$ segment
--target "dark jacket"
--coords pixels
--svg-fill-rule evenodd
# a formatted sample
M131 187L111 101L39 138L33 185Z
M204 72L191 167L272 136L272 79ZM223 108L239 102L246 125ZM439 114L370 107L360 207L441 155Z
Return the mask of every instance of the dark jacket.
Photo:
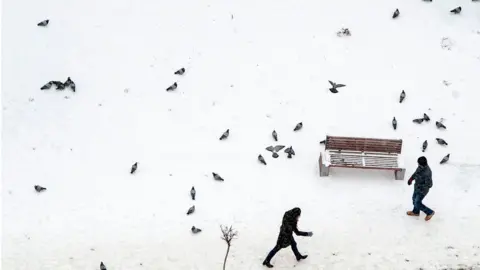
M415 186L414 184L415 191L417 191L421 193L426 195L429 191L430 187L431 189L433 185L432 177L432 173L430 168L428 165L424 166L419 165L415 172L413 174L410 179L415 179Z
M297 219L301 212L300 208L294 208L284 213L282 224L280 228L280 231L277 242L277 246L284 248L290 246L294 240L293 237L293 232L297 235L303 236L307 236L308 234L307 232L303 232L298 230L297 225Z

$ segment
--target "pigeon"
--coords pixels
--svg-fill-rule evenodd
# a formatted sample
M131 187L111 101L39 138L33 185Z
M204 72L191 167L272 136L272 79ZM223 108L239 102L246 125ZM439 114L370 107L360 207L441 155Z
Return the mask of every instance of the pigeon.
M392 121L392 125L395 131L397 128L397 121L395 117L394 117Z
M400 14L399 10L397 8L393 14L392 18L394 19L398 17Z
M138 166L138 162L136 162L132 165L131 170L131 174L135 173L135 171L136 171Z
M436 121L436 127L439 129L444 128L442 129L446 129L446 126L441 123L442 122Z
M214 172L212 172L212 174L214 178L214 180L220 181L224 181L224 180L221 176Z
M326 142L326 140L322 140L321 142L320 140L320 144L325 144Z
M427 150L428 145L428 141L426 140L425 140L422 145L422 152L425 152L426 148Z
M271 146L267 147L266 150L272 152L277 152L281 150L286 146L282 145L276 145L275 147Z
M293 155L295 155L295 151L294 151L292 146L291 146L287 148L283 151L289 155L286 157L291 158L292 158Z
M173 91L178 88L176 87L178 86L176 82L170 86L165 90L168 91Z
M185 68L182 67L182 68L174 72L175 75L183 75L185 72Z
M422 0L425 2L432 2L432 0Z
M58 81L51 81L52 84L56 86L56 90L61 90L65 89L65 85L62 82Z
M338 84L333 82L329 80L330 85L331 83L332 88L329 88L330 92L334 93L338 93L337 87L338 88L344 87L347 85L342 84Z
M440 162L440 164L444 164L444 163L448 162L450 155L450 154L446 155Z
M200 228L197 228L194 226L193 225L191 229L192 233L196 234L202 231Z
M431 121L430 120L430 117L425 113L424 112L423 119L427 122Z
M228 138L229 136L229 129L227 129L221 136L219 139L220 140L224 140Z
M46 26L49 24L49 19L45 19L47 20L44 20L38 23L37 26L45 27Z
M38 185L35 185L34 187L37 192L41 192L46 190L46 188Z
M188 210L186 214L189 215L195 212L195 206L193 206L195 205L191 206Z
M278 136L276 131L274 130L273 129L272 136L276 142L277 140L278 142Z
M100 270L107 270L107 269L103 262L101 262L100 266Z
M406 94L404 90L403 89L400 95L399 103L402 103L406 96Z
M299 123L295 126L294 131L298 131L298 130L302 129L303 125L303 123L301 122Z
M420 124L426 119L422 118L417 118L419 119L414 119L413 122L416 123Z
M69 76L63 85L64 84L65 87L70 87L74 93L76 90L76 86L72 79Z
M196 191L194 187L192 186L190 193L192 200L195 200L196 195Z
M279 157L278 153L274 152L272 154L273 159L274 158L278 158Z
M440 138L436 138L437 143L441 145L448 145L448 143L444 140Z
M451 10L450 12L454 14L459 14L460 13L462 9L460 5L459 7L456 8Z
M50 89L53 84L53 82L51 81L41 87L40 89L42 90L46 90Z
M259 155L258 157L258 161L265 165L267 165L266 161L265 160L262 155Z

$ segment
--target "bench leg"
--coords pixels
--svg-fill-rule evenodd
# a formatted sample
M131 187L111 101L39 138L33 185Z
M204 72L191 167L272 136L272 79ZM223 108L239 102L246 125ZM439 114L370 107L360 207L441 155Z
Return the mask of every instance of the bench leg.
M406 169L402 169L398 171L395 171L395 180L404 180L405 174Z
M329 175L329 167L324 165L323 162L322 158L322 154L320 154L319 163L320 173L320 177L327 176Z

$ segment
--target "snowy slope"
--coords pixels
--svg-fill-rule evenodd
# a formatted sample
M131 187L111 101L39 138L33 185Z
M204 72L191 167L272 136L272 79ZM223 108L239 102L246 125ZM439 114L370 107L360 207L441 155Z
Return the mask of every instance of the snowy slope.
M231 224L240 232L233 244L227 270L263 269L261 262L275 243L283 212L296 206L303 208L299 228L315 232L313 238L296 238L301 252L310 256L296 266L290 249L281 250L272 261L276 269L434 269L451 266L480 264L480 153L478 146L478 103L480 84L480 3L458 0L428 2L391 0L281 1L227 1L221 0L144 1L122 0L110 1L4 0L2 19L2 104L3 122L2 145L3 255L2 270L98 269L101 260L109 270L164 269L221 269L226 246L220 238L219 224ZM434 174L434 187L424 202L438 212L430 222L404 215L410 209L412 188L403 181L394 181L392 173L375 171L333 170L328 178L319 178L317 160L325 134L334 135L404 139L403 154L409 178L421 153L421 143L427 138L430 144L426 152ZM289 161L284 153L276 160L263 148L274 143L269 133L276 128L282 145L293 145L297 155ZM77 93L39 90L49 80L65 80L69 75L77 84ZM192 184L197 189L196 212L189 217L185 213L193 203L188 195ZM328 79L348 85L335 95L328 92ZM410 121L428 112L433 121L419 126ZM342 27L349 27L353 36L339 38L335 33ZM447 130L439 131L432 122L444 117ZM41 29L35 24L49 17L50 26ZM397 103L401 89L408 93L404 104ZM452 155L449 163L441 166L437 163L448 153ZM49 189L37 195L32 186L39 184ZM450 15L449 10L461 4L462 14ZM218 172L226 182L215 182L210 173ZM445 148L434 143L439 136L450 144ZM189 231L192 224L204 230L196 236ZM164 90L176 80L179 86L173 93ZM231 133L226 141L217 140L228 127ZM172 73L183 65L187 71L183 77ZM132 163L140 162L135 176L129 173ZM261 152L269 165L260 165L256 159ZM394 132L390 123L395 115L400 127ZM392 21L391 14L399 7L401 17ZM295 134L292 130L301 121L305 128Z

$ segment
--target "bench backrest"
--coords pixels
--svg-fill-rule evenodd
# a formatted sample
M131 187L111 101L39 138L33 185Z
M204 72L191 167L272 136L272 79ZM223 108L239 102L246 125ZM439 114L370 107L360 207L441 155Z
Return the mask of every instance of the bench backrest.
M327 136L325 146L325 150L340 150L353 151L370 152L391 153L400 154L402 147L402 140L390 139L359 138L355 137L347 137L331 136Z

